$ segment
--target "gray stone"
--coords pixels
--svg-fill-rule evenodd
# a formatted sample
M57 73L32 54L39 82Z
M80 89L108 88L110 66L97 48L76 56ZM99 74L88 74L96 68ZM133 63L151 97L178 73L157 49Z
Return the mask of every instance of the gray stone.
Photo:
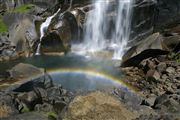
M145 100L150 104L148 105L153 106L157 96L153 96L155 97L150 97Z
M42 112L53 112L54 110L52 105L47 103L42 103L44 104L36 104L35 109L34 107L35 111Z
M17 79L30 78L34 76L44 74L44 70L36 67L32 65L28 64L20 63L18 64L12 68L12 69L8 71L10 75L11 78Z
M148 80L159 81L160 79L160 74L155 70L152 69L148 71L146 75L146 76Z
M162 62L156 66L158 67L156 68L159 73L162 73L166 71L166 67L167 67L166 63Z
M172 73L170 74L175 73L175 68L171 67L168 67L166 70L167 73Z

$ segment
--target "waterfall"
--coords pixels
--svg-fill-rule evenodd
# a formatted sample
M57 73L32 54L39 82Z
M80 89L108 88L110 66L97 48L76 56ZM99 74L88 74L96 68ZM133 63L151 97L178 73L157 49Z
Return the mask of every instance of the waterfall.
M46 21L41 24L40 29L40 41L37 48L35 55L40 55L41 43L42 39L45 34L45 30L46 31L48 27L51 22L52 19L57 15L60 10L59 8L58 11L51 16L46 19Z
M84 39L85 43L84 43L87 50L91 51L92 52L99 50L102 50L104 47L105 43L104 39L105 41L105 31L107 27L106 27L107 25L105 19L106 19L106 15L109 3L109 1L105 0L106 1L100 0L94 0L95 4L95 10L91 11L92 12L88 14L85 30L85 34Z
M121 59L124 53L129 39L130 33L131 18L132 10L132 6L133 0L93 0L94 5L94 9L88 13L87 18L85 25L85 29L84 38L82 45L75 45L74 44L73 49L81 49L81 51L95 52L98 51L109 50L113 51L113 59ZM110 19L112 19L114 26L113 28L112 22L108 22L109 17L108 13L113 11L113 13L115 13L114 17ZM116 7L115 8L115 9L112 8ZM80 47L78 48L75 47Z
M132 9L132 4L133 0L119 0L118 3L117 16L115 22L115 31L111 42L114 47L114 52L113 59L121 59L124 54L125 50L126 49L130 34L130 30Z

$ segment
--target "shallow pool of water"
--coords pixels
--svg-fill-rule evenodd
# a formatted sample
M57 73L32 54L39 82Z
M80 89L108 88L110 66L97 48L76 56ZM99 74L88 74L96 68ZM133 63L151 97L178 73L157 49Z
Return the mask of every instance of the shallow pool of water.
M81 91L88 90L86 91L99 90L104 90L111 89L115 87L121 87L124 89L128 89L127 85L120 80L122 76L122 74L119 68L115 67L112 61L112 60L103 59L97 58L99 59L94 59L88 58L71 54L70 55L64 56L36 56L29 58L25 58L13 61L8 62L0 63L0 72L4 72L6 70L11 68L17 64L20 63L25 63L35 65L35 66L47 69L47 72L52 76L53 80L56 85L61 84L64 88L69 90L72 91ZM32 76L31 80L37 78L37 76Z

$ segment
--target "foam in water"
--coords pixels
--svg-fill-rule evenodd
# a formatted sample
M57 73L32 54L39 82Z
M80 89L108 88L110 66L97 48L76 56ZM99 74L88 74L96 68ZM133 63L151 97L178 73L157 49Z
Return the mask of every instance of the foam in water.
M41 34L40 39L40 44L39 42L36 52L35 56L36 55L40 55L41 42L43 37L45 33L45 29L47 29L49 25L50 24L52 19L57 15L60 10L59 8L58 11L51 16L46 19L46 21L41 24L40 29L40 36Z
M132 10L132 4L133 0L117 0L113 2L117 2L117 7L114 11L116 15L114 19L113 20L114 25L115 23L115 28L114 28L109 41L107 37L107 33L110 32L111 23L107 22L107 16L109 9L113 8L111 0L92 0L95 5L95 6L94 10L90 11L88 14L86 23L85 28L84 42L80 45L73 45L73 50L78 51L82 51L79 53L83 54L86 52L91 52L102 51L105 49L109 49L109 48L114 51L113 58L114 59L121 59L124 53L129 39L130 31L131 16Z

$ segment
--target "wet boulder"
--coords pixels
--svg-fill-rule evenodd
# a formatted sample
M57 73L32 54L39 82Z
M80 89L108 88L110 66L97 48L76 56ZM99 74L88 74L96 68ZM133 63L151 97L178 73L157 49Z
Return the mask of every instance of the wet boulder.
M138 43L137 44L137 45L132 47L124 54L123 59L122 66L137 66L141 63L140 62L148 58L152 57L156 57L162 55L167 55L169 52L163 49L162 45L163 39L162 35L159 33L155 33L151 35L145 39Z
M65 52L69 51L70 45L71 47L71 42L76 41L78 37L78 25L76 19L73 14L69 12L64 12L66 13L60 13L56 16L53 19L50 25L49 26L45 36L43 37L42 44L42 50L45 52Z
M49 31L53 31L54 30L58 31L59 35L62 40L64 44L67 44L74 40L76 40L78 31L78 24L74 15L71 13L67 11L67 12L61 14L61 13L56 16L53 20L49 28Z
M57 32L55 31L52 32L48 34L44 37L43 38L41 44L42 45L41 48L41 52L43 53L47 53L62 52L67 52L69 48L63 44L63 42L60 38Z

